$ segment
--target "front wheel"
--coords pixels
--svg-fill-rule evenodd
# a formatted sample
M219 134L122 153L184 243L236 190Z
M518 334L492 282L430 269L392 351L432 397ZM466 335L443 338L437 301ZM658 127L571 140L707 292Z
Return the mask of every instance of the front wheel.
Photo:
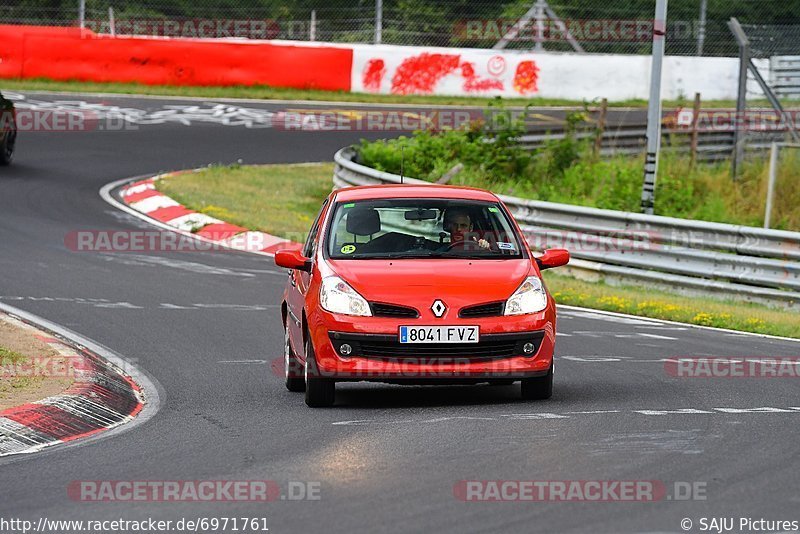
M16 129L12 127L6 134L2 143L0 143L0 165L8 165L12 162L16 139Z
M553 363L545 376L521 379L521 390L522 398L526 400L544 400L552 398L554 368Z
M335 383L334 379L322 377L318 368L311 339L307 339L306 344L306 360L304 369L305 387L305 401L308 407L328 407L333 405L335 401Z
M301 392L305 391L305 382L302 368L292 350L289 337L288 325L285 326L284 351L284 363L285 385L290 392Z

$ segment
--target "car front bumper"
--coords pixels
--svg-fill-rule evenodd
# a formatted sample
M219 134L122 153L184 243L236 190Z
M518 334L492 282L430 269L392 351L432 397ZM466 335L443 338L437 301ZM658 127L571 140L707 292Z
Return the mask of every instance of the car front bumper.
M527 316L494 318L490 320L464 320L458 324L478 324L480 328L479 342L472 344L400 344L398 338L398 328L402 321L373 318L353 322L352 318L326 314L311 321L310 328L318 368L321 375L339 380L366 380L423 383L446 380L465 381L500 379L518 379L545 375L551 368L555 341L555 310L548 309L544 312ZM525 353L525 344L533 344L533 350ZM343 343L349 345L349 350L341 351Z

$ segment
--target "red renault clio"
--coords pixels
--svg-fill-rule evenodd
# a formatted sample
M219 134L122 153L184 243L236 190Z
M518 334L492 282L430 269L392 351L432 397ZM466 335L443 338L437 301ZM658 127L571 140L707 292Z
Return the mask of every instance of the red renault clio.
M363 380L410 384L481 383L508 384L520 380L523 399L548 399L552 393L556 308L540 276L540 270L568 264L569 252L553 248L537 258L533 257L518 227L503 203L491 192L472 188L430 185L383 185L339 189L326 198L302 250L279 250L275 256L276 265L290 269L281 307L285 330L284 361L286 387L291 391L305 391L306 404L315 408L335 404L335 382Z

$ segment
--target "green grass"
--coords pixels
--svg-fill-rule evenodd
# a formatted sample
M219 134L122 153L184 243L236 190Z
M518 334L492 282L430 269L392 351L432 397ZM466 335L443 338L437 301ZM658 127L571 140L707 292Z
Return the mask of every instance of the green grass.
M203 86L197 87L181 86L148 85L133 83L99 83L76 81L56 81L44 79L2 79L0 83L0 89L21 91L88 92L155 95L185 97L227 98L328 101L396 104L483 106L492 98L486 97L426 96L420 95L383 95L360 93L351 93L305 89L296 89L262 86ZM584 101L566 99L533 97L534 98L510 98L502 100L509 106L568 106L583 107ZM616 102L609 102L610 107L647 107L647 101L639 98ZM735 100L710 100L702 102L704 107L735 107ZM665 100L662 104L664 108L692 106L685 98L678 100ZM769 106L766 101L748 101L749 106Z
M167 178L157 182L158 189L179 202L207 215L253 230L259 230L302 243L323 201L332 189L333 163L315 163L309 164L251 166L215 166L198 173L189 173Z
M302 241L323 200L331 189L332 164L300 164L296 165L271 165L248 167L213 167L198 173L183 174L158 182L157 188L187 206L233 223L295 240ZM686 297L637 286L615 286L578 280L559 274L555 271L545 271L545 278L549 289L558 303L707 326L721 327L750 332L800 338L800 324L797 313L754 304L702 297Z
M559 304L570 305L698 325L732 329L742 331L796 338L800 338L800 322L796 311L786 311L757 304L701 297L682 296L662 291L630 285L613 286L600 282L588 282L561 275L556 271L545 271L543 276L551 293Z
M6 364L17 363L22 362L28 360L25 356L19 353L6 348L0 346L0 364Z
M12 376L8 378L0 378L0 398L7 398L12 390L22 390L39 385L45 379L41 376ZM25 364L30 358L18 352L0 346L0 368L20 364Z

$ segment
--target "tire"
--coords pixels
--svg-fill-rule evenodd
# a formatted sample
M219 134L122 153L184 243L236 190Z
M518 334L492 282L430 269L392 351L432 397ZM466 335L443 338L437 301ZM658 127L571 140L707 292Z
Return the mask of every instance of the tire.
M297 360L291 348L291 345L289 340L288 325L285 326L284 349L284 364L285 386L291 392L305 392L305 382L303 374L303 369Z
M521 380L521 390L522 398L526 400L544 400L552 398L554 367L552 363L547 375L540 377L526 378Z
M321 377L316 362L313 346L309 338L306 342L306 360L304 369L305 387L305 403L310 407L328 407L333 405L335 401L335 383L334 379Z
M10 165L13 159L15 145L17 132L15 128L6 133L6 135L2 143L0 143L0 165Z

